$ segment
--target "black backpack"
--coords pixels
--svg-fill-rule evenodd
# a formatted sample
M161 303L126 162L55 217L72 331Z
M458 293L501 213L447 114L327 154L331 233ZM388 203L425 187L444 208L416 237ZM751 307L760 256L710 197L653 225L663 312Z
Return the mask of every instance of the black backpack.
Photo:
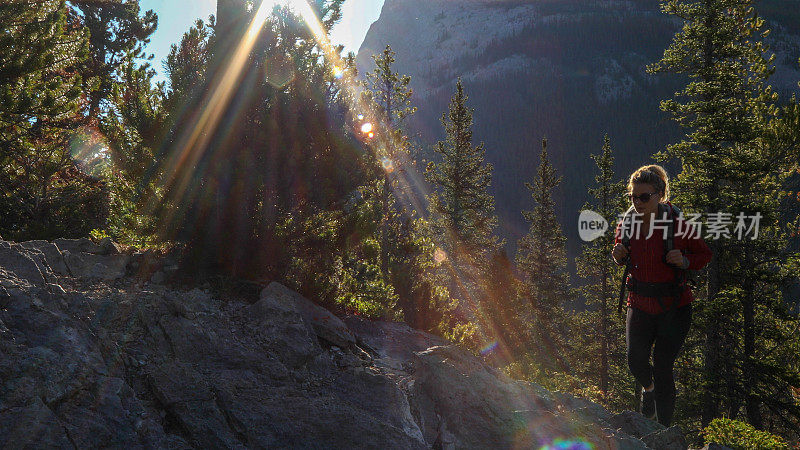
M633 223L634 209L632 205L624 215L622 220L621 235L621 242L628 250L627 260L622 280L619 297L618 306L618 314L621 314L624 301L624 296L631 265L630 248L630 239L633 232ZM674 239L676 220L681 213L680 209L673 205L659 203L658 210L658 217L663 217L665 213L673 219L668 222L666 237L664 239L664 254L661 259L666 262L666 254L674 248ZM652 283L662 289L672 289L674 294L680 295L686 283L694 286L696 277L696 271L686 269L682 269L672 266L675 273L675 282L669 283L667 287L664 284ZM660 296L648 295L657 298L662 309L662 311L666 311L661 300ZM677 304L677 300L672 303L672 305ZM668 210L671 205L671 211Z

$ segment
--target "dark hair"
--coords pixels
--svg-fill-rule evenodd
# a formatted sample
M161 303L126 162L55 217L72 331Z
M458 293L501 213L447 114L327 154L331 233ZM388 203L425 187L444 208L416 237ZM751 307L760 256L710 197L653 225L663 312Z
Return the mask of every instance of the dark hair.
M667 202L670 196L669 187L669 180L665 169L659 165L646 165L648 166L643 166L636 170L630 177L627 188L629 193L632 193L634 183L647 183L653 186L657 192L662 194L662 201Z

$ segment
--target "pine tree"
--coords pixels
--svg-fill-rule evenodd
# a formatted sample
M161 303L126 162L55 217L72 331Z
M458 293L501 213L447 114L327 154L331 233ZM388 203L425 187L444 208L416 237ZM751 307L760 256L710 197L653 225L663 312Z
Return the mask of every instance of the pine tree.
M576 260L576 272L588 282L579 289L585 299L587 310L579 315L579 328L585 332L574 334L578 348L577 356L571 357L573 368L598 385L606 400L617 406L622 406L628 385L611 380L628 379L625 353L624 326L619 320L615 320L615 307L620 277L620 270L609 256L614 245L613 227L611 233L607 232L594 240L584 243L582 254ZM626 203L624 198L625 188L621 181L617 181L613 171L614 160L609 137L605 135L601 155L590 155L597 165L599 172L595 177L595 187L588 189L591 199L582 209L596 212L610 224L614 224L619 212L625 209Z
M662 59L648 68L651 73L669 72L689 75L689 82L673 99L662 102L662 108L688 130L685 139L656 156L662 160L678 158L683 166L674 185L684 211L712 213L732 211L750 216L759 211L766 220L765 237L750 242L734 239L715 239L708 242L715 256L708 266L705 304L696 316L696 327L705 333L703 378L697 390L703 397L695 399L704 426L722 413L734 418L744 403L751 421L759 427L761 406L769 397L762 388L784 397L788 378L776 375L776 364L769 371L756 362L767 362L758 352L758 321L779 319L774 288L786 262L775 261L773 254L782 245L773 198L777 196L776 186L787 174L786 158L782 159L762 141L766 128L775 114L775 96L765 82L774 69L761 40L769 32L760 30L764 21L756 16L749 1L725 0L689 1L671 0L662 2L662 11L683 19L684 27L676 35ZM757 366L768 376L760 378ZM770 293L762 296L760 289Z
M488 191L491 183L492 165L485 162L485 149L482 143L473 147L472 140L473 112L466 106L467 96L459 79L447 113L442 115L442 123L445 128L446 140L438 142L434 150L442 158L440 163L430 162L426 171L426 177L440 192L431 195L430 201L434 230L443 242L452 258L481 269L485 268L490 255L501 245L494 231L498 224L494 211L494 199Z
M449 259L449 263L454 273L450 285L456 296L472 304L464 304L470 314L481 315L480 311L485 308L487 282L483 277L494 254L503 245L494 233L498 223L494 210L494 199L488 191L491 183L492 165L485 162L485 150L482 143L474 147L472 140L473 113L466 104L468 98L459 79L447 113L442 115L442 121L446 134L446 140L438 142L434 150L442 158L440 163L430 162L426 171L426 178L439 191L430 195L431 226L436 237ZM489 335L488 328L489 324L483 323L484 333Z
M102 113L104 104L110 99L115 85L123 74L122 70L129 59L144 58L144 48L149 42L149 38L156 31L158 20L156 14L151 10L141 15L139 0L99 2L95 1L76 0L70 2L75 8L71 13L75 20L87 28L89 35L89 56L79 69L83 77L84 83L83 90L88 99L86 115L89 120L97 120Z
M546 373L555 369L565 372L570 371L562 355L565 348L565 329L564 306L569 296L569 280L566 268L565 239L556 216L555 203L552 197L553 191L561 183L561 177L556 177L555 171L548 158L547 147L547 140L543 139L537 176L533 183L526 183L527 188L531 191L535 206L533 211L523 211L523 215L530 224L529 232L519 240L516 261L521 278L519 297L530 304L531 316L527 336L534 365Z
M404 121L417 110L411 103L412 90L409 85L411 80L409 76L394 72L395 54L388 44L381 55L373 55L376 69L366 74L366 89L364 93L367 104L371 105L374 112L374 118L381 126L377 127L373 124L376 133L374 141L378 143L374 147L378 172L377 193L381 200L382 215L379 229L381 249L381 270L388 278L392 240L399 234L398 227L401 220L396 200L392 193L400 182L396 176L412 163L409 153L410 142L404 130Z
M76 130L81 122L78 112L82 105L81 88L82 80L76 71L88 53L87 32L68 19L68 10L64 1L48 0L28 1L12 0L0 4L0 90L0 231L4 237L18 240L36 238L44 239L68 236L84 236L103 222L105 213L105 189L101 181L84 173L71 152L71 145L79 146L83 136ZM93 150L77 156L84 162L94 158Z
M164 92L163 83L153 84L155 72L147 62L141 65L130 55L121 69L120 80L116 82L109 100L111 105L106 113L101 118L99 127L109 147L109 156L105 174L110 190L109 221L105 232L119 242L141 246L149 244L155 237L155 222L150 205L161 201L160 190L155 181L158 177L157 166L160 147L164 140L167 128L167 113L164 107Z

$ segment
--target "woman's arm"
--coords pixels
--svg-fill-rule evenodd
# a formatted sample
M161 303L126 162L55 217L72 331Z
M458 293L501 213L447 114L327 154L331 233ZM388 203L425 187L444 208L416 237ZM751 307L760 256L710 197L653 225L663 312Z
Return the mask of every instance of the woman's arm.
M689 262L687 269L692 270L700 270L711 261L713 254L711 250L699 234L695 232L694 227L689 226L682 219L678 218L678 230L687 230L682 238L685 241L686 251L684 255Z
M615 237L614 242L615 244L614 248L622 244L621 234L620 229L621 231L621 222L617 224L615 232ZM627 254L619 259L614 256L614 252L612 249L612 258L617 265L620 266L624 265L626 263L629 256Z

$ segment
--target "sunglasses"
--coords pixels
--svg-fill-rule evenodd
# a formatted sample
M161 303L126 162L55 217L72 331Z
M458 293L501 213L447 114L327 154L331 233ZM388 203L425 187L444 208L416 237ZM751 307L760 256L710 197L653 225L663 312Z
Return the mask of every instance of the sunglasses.
M653 196L659 194L656 192L652 193L644 193L638 196L636 196L632 194L627 194L627 197L632 201L636 200L637 199L641 201L639 202L645 203L649 202L650 198Z

